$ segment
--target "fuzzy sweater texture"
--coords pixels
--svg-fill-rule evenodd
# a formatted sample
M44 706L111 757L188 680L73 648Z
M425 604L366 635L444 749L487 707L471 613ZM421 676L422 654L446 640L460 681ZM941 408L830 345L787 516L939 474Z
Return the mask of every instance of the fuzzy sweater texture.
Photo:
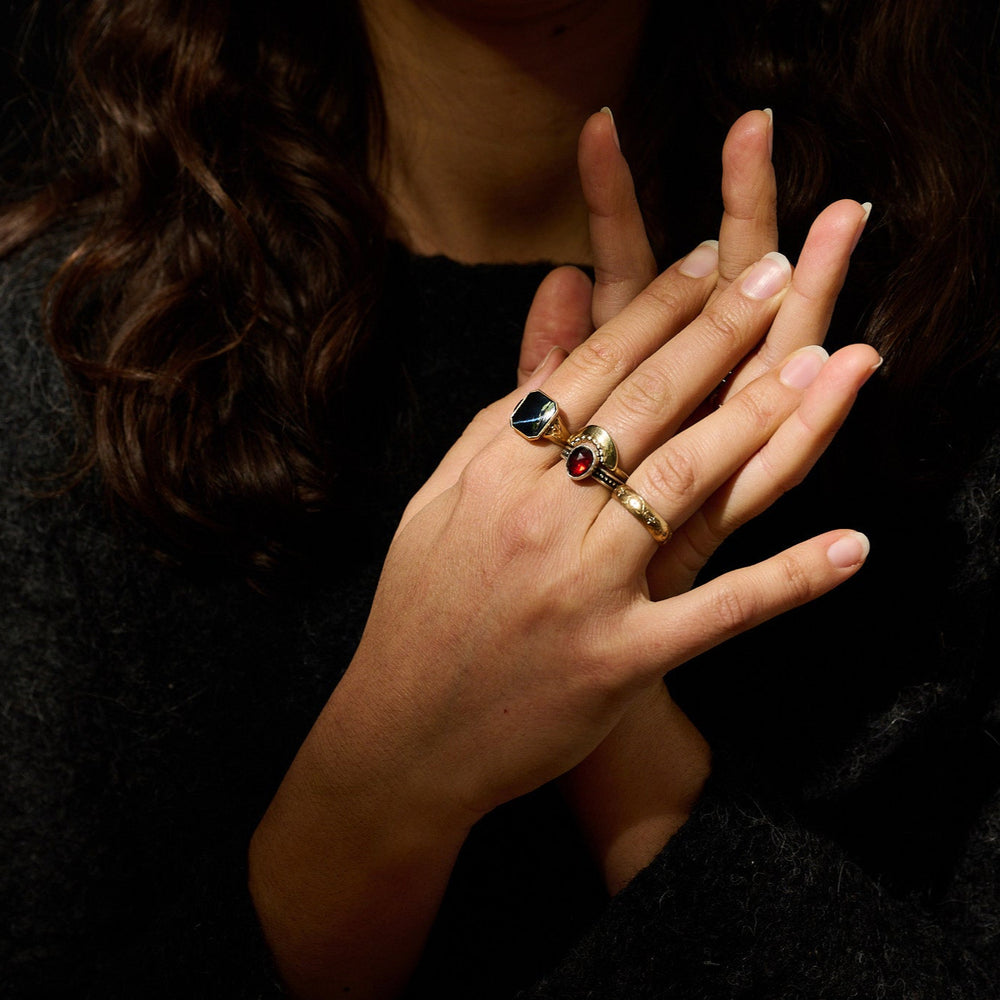
M935 432L920 436L928 463L960 451L951 473L904 489L890 468L877 383L810 480L726 545L713 571L759 558L812 533L842 525L866 530L873 542L869 564L841 590L675 670L667 682L716 752L713 776L691 818L649 867L609 903L561 799L547 788L494 811L470 835L410 996L552 1000L947 998L994 1000L1000 995L1000 721L998 647L1000 432L996 375L985 365ZM245 890L245 847L286 766L353 654L389 534L407 496L476 410L511 387L521 323L543 267L475 267L397 256L386 322L392 349L404 355L421 410L414 461L371 523L350 526L371 539L324 576L264 597L234 577L179 572L148 554L143 526L112 515L96 482L52 496L46 477L64 468L74 432L72 398L39 329L38 302L56 256L40 246L0 269L0 821L0 996L14 998L252 998L280 996Z

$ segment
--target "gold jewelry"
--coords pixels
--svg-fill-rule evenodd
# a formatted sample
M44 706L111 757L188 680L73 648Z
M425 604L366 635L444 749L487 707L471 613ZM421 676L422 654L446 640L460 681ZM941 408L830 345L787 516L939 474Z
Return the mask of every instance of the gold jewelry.
M612 495L621 505L640 521L657 543L661 545L668 541L672 533L670 526L659 514L655 512L639 494L627 485L622 484L612 489Z
M560 415L558 404L543 392L536 390L529 393L516 406L510 417L510 426L527 440L533 441L543 438L550 440L566 448L570 434Z
M618 465L618 457L617 448L609 433L603 428L597 425L589 425L569 439L563 451L563 456L566 461L567 474L573 479L577 481L592 477L611 490L627 481L628 476Z

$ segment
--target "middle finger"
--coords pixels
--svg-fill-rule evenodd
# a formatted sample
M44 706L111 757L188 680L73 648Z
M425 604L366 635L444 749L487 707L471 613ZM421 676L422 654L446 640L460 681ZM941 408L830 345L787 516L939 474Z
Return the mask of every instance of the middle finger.
M785 256L773 252L760 260L666 344L609 388L606 383L617 373L604 373L604 378L581 378L581 351L586 359L586 345L574 352L542 388L550 397L566 403L570 414L594 414L586 422L604 427L614 437L623 468L630 468L675 431L724 374L763 336L774 318L791 277L791 268ZM656 306L644 293L607 326L626 341L648 327L655 317Z

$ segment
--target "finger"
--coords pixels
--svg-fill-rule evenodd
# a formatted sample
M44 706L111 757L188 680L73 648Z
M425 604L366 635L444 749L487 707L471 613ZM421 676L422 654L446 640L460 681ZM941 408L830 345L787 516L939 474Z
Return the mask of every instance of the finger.
M791 275L790 263L780 254L771 254L756 264L701 312L688 326L619 383L586 423L595 423L607 429L616 440L623 467L630 468L673 433L738 358L763 337L776 312ZM607 327L631 333L656 320L644 293ZM588 384L568 386L563 395L576 412L586 413L586 402L593 406L601 401L593 397L600 380L594 379ZM563 383L578 373L575 353L553 377L553 383Z
M815 345L800 349L783 364L780 378L802 387L804 393L796 409L738 471L679 529L650 566L649 579L651 593L662 596L686 590L720 543L734 531L774 503L780 496L800 483L829 444L849 412L860 389L882 362L872 347L858 344L843 348L824 363L825 350Z
M615 316L653 280L657 272L656 262L648 241L628 165L620 150L614 119L609 108L588 118L581 133L578 149L578 165L583 193L588 209L595 281L593 301L593 326L599 327Z
M649 455L629 478L629 485L676 531L765 444L799 403L803 390L792 380L783 379L786 369L772 372L757 380L729 403L679 433ZM603 504L594 526L594 542L601 548L611 546L624 559L634 559L642 565L655 550L655 543L649 533L616 502ZM810 374L814 378L827 360L813 352L801 360L811 366Z
M436 469L406 507L396 531L397 535L410 519L425 506L454 485L470 460L490 444L500 434L509 434L519 447L526 449L525 456L535 456L535 467L544 468L558 458L557 446L546 440L533 441L519 440L510 426L510 416L516 405L528 392L541 386L564 361L567 353L560 347L553 347L538 367L518 389L480 411L445 455ZM524 472L530 472L532 464L526 463Z
M554 347L560 347L568 354L587 338L592 331L590 314L592 286L589 278L576 267L564 266L551 271L539 285L526 318L518 365L517 384L522 386Z
M545 392L560 403L565 423L574 428L584 424L614 388L640 364L698 316L715 285L717 253L714 243L708 242L700 246L665 271L649 285L615 318L602 326L576 349L543 387Z
M829 205L817 218L811 227L793 275L789 291L764 342L732 378L721 401L767 370L778 364L799 347L824 342L836 301L846 278L851 254L863 231L871 208L870 202L862 205L848 199Z
M825 533L790 548L758 564L727 573L665 602L642 602L636 605L624 624L622 634L632 637L632 649L641 673L636 683L646 683L651 679L734 636L791 609L812 601L850 578L864 563L870 547L865 535L844 529Z
M722 192L724 211L720 227L720 265L719 288L724 289L752 263L778 247L776 184L771 158L773 116L769 109L745 113L730 129L723 148Z

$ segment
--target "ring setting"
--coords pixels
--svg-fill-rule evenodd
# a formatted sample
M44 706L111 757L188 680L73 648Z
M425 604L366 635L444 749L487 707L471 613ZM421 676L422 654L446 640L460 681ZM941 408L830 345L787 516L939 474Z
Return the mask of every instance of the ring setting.
M619 466L617 446L608 431L597 425L588 425L572 436L561 418L558 403L539 390L532 390L517 404L509 419L510 426L527 440L534 441L544 438L560 445L568 476L576 482L592 478L607 488L618 503L639 521L657 544L663 545L671 537L672 531L667 521L651 508L644 498L627 484L628 476Z
M627 485L628 475L618 466L618 450L610 434L603 428L597 425L589 425L569 439L562 453L566 463L567 474L576 481L593 478L609 489L614 499L639 521L658 545L664 544L671 537L672 531L668 522L653 509L640 494Z
M558 404L543 392L535 390L526 395L516 406L510 417L510 426L527 440L534 441L543 438L550 440L565 448L568 444L569 432L561 417Z
M611 489L618 485L626 482L628 477L618 465L618 455L617 448L610 434L603 428L597 425L589 425L571 437L564 448L563 453L568 475L573 479L578 481L591 477Z

